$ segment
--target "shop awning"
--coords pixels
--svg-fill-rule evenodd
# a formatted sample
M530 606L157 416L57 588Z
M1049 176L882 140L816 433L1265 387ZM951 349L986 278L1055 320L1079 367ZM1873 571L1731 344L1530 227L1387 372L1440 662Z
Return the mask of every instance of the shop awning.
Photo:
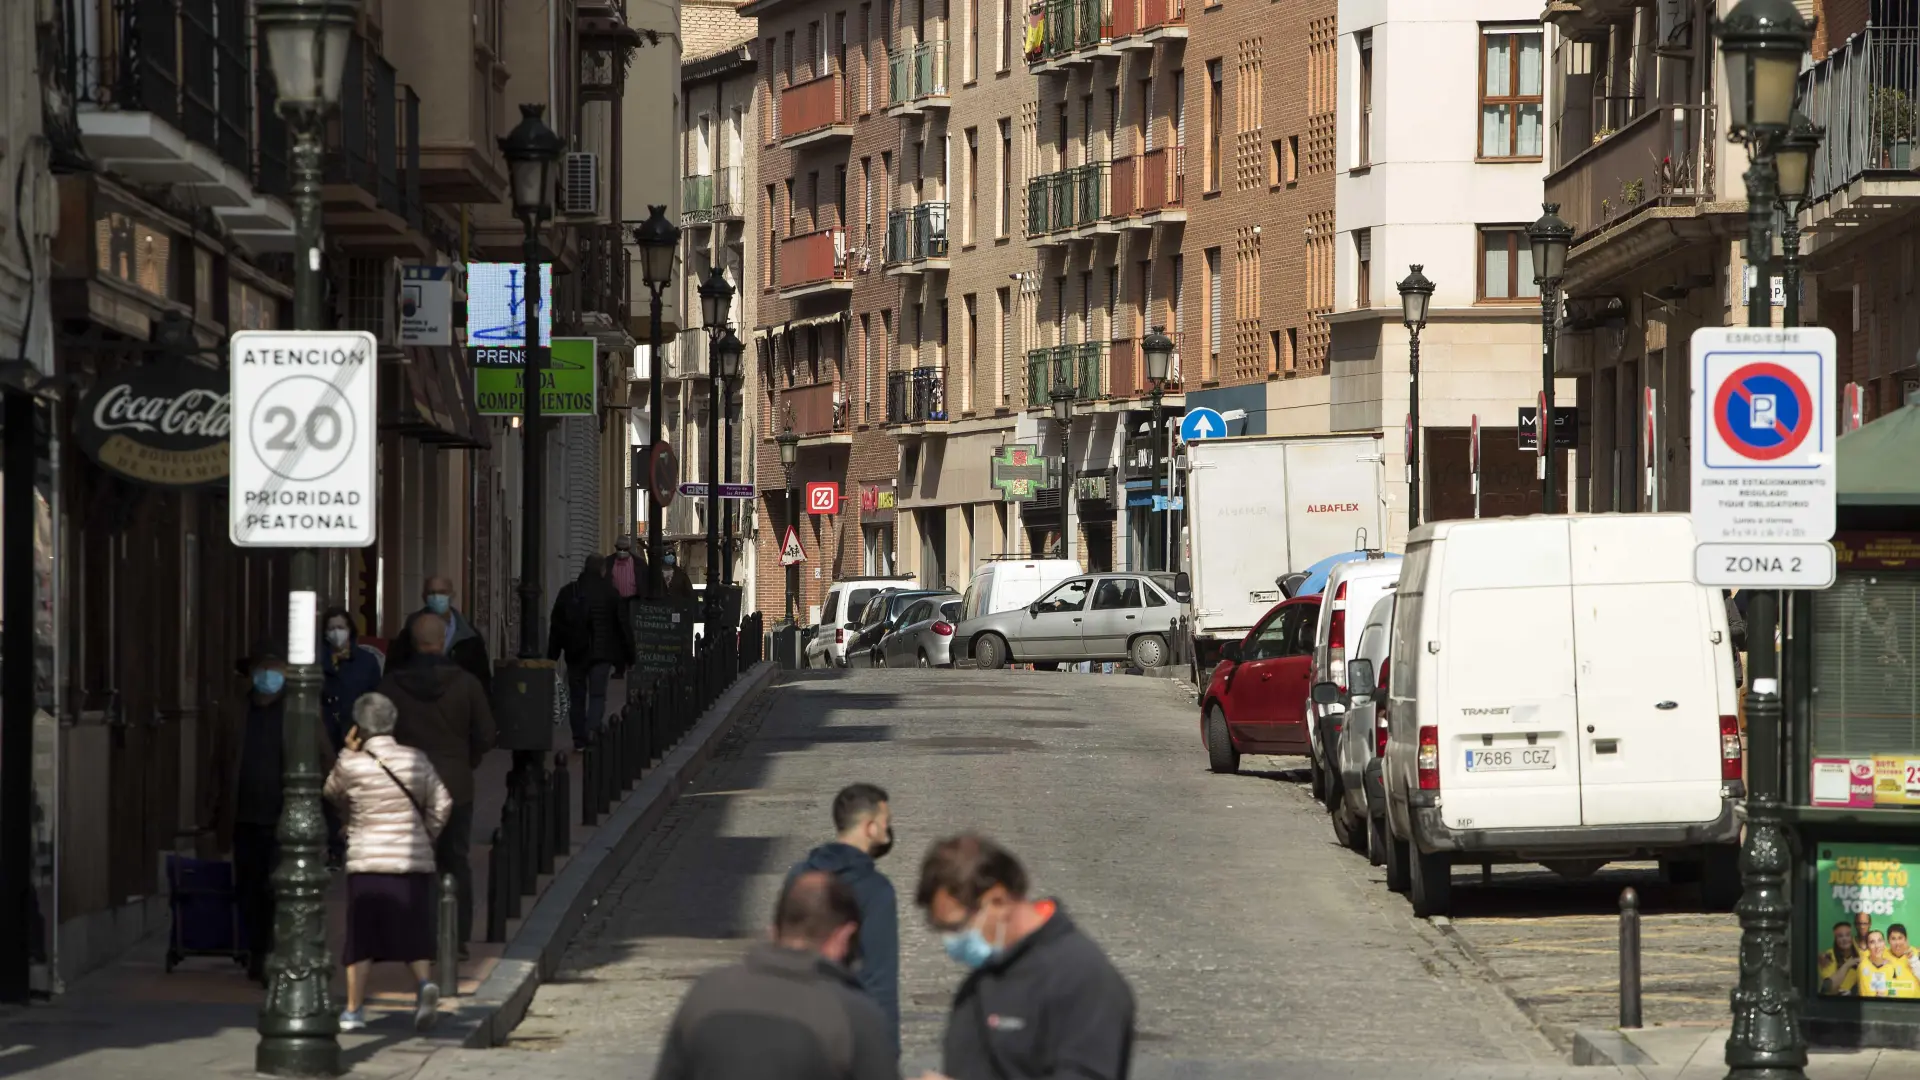
M456 349L441 347L420 347L406 350L407 360L383 358L382 429L414 437L423 442L451 449L483 449L490 446L486 425L477 412L477 403L471 373Z
M1909 405L1901 407L1837 440L1838 504L1845 506L1920 506L1920 472L1913 465L1920 457L1920 406Z

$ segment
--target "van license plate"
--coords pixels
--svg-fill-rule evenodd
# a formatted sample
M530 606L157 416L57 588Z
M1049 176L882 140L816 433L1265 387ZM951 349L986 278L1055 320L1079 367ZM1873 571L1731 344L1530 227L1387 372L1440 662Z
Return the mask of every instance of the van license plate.
M1470 749L1465 752L1465 770L1470 773L1505 771L1522 771L1551 770L1555 768L1554 747L1529 746L1509 749Z

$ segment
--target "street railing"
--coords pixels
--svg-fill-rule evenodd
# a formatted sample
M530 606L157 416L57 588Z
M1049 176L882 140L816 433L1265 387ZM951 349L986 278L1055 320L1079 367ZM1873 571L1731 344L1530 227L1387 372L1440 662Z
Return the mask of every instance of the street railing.
M887 423L892 424L949 420L944 395L944 370L934 366L920 366L907 371L888 372L887 395Z

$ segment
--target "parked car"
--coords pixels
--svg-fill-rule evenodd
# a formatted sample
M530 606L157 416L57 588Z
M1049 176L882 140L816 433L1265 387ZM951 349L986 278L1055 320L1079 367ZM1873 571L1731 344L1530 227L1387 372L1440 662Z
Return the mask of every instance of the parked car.
M1350 634L1356 641L1361 621L1369 614L1380 597L1393 588L1401 571L1401 555L1371 552L1363 560L1340 563L1331 568L1321 593L1324 598L1315 630L1315 642L1309 687L1325 682L1333 682L1344 696L1347 685L1345 670ZM1311 715L1309 760L1312 792L1331 809L1336 801L1329 779L1333 761L1327 750L1327 730L1345 708L1344 704L1323 705L1313 701L1309 706Z
M954 636L967 643L967 653L980 668L999 668L1011 663L1031 663L1052 668L1061 662L1127 661L1144 668L1163 666L1169 654L1168 628L1180 610L1174 596L1146 573L1107 573L1072 577L1023 607L968 619L957 628Z
M1068 559L997 557L979 567L965 593L961 621L1023 608L1064 580L1085 573L1079 563Z
M917 601L904 612L898 627L884 636L879 643L878 658L881 667L950 667L950 644L964 601L956 598L927 597Z
M1213 772L1237 772L1243 753L1303 755L1309 752L1308 715L1308 681L1322 596L1315 594L1286 600L1272 607L1241 640L1225 643L1201 701L1201 735Z
M1336 713L1337 727L1330 741L1323 736L1323 745L1330 747L1328 777L1330 814L1336 838L1354 850L1365 852L1376 866L1385 859L1384 802L1370 806L1364 781L1368 763L1378 757L1386 742L1386 683L1391 663L1389 650L1395 598L1391 591L1376 601L1362 624L1351 657L1344 663L1344 686L1328 680L1317 682L1312 689L1316 702L1325 699L1344 705L1344 712Z
M853 578L831 583L821 609L817 631L806 646L804 661L805 667L846 667L846 645L854 626L869 600L880 592L901 587L913 579L906 577Z
M845 646L847 667L879 666L879 646L884 637L901 624L902 617L915 601L931 597L953 597L959 595L950 589L933 590L895 587L883 591L870 598L859 620L857 628L849 631L849 639Z
M1744 796L1743 761L1725 604L1718 591L1693 582L1695 537L1687 514L1637 513L1447 521L1423 525L1411 536L1394 612L1385 782L1388 815L1387 874L1390 886L1409 892L1417 915L1446 914L1449 906L1453 862L1532 861L1568 876L1584 876L1613 860L1660 859L1674 878L1697 876L1708 907L1728 907L1739 895L1737 806Z

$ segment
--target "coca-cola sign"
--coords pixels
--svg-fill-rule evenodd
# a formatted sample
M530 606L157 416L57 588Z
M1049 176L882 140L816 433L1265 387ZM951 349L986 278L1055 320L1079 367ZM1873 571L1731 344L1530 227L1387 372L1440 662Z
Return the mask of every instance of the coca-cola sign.
M137 482L167 487L194 487L225 482L229 467L230 398L228 380L221 371L185 360L168 358L103 376L80 402L74 418L78 445L102 467Z

